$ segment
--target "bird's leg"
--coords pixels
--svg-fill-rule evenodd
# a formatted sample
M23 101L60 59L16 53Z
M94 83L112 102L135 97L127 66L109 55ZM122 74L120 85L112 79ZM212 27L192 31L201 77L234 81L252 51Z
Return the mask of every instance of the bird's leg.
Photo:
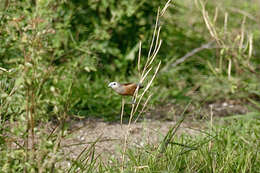
M128 102L124 104L128 104L132 105L136 103L137 102L133 99L131 99L131 102Z
M120 106L122 106L120 118L121 118L120 124L121 122L121 127L122 129L123 118L124 110L124 106L125 102L123 97L122 100L122 105Z
M131 104L135 104L136 102L136 100L134 96L132 98Z

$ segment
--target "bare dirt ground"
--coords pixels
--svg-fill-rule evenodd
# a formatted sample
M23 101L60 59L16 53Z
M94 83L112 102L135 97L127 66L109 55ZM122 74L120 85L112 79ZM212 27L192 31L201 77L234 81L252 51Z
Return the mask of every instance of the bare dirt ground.
M125 135L129 132L127 143L127 147L131 147L142 148L146 145L157 147L166 135L170 128L172 128L180 118L180 116L184 108L176 105L167 104L145 113L145 118L144 118L138 122L128 125L127 123L121 125L120 121L111 123L98 119L70 119L66 121L67 130L61 141L62 155L65 153L66 158L70 160L75 160L86 148L88 149L95 142L95 156L99 155L103 162L109 162L111 158L121 160L122 152L125 140ZM186 118L177 131L177 135L183 134L192 136L201 133L201 130L207 129L211 115L215 124L217 118L229 115L242 114L246 114L249 108L240 102L230 101L219 102L208 104L200 109L193 105L190 106L185 113ZM58 124L54 122L40 124L37 128L41 129L42 132L48 136L58 129ZM18 148L24 144L22 139L17 139L19 146L11 142L14 148ZM71 161L61 163L60 167L70 167ZM7 134L6 135L14 139L17 137ZM41 137L36 135L34 140L37 140ZM14 122L8 126L16 125L17 122ZM22 126L26 127L26 123ZM29 147L33 145L29 143Z
M148 144L158 145L159 143L167 133L169 129L175 125L175 121L164 121L164 122L156 120L147 119L142 122L138 122L130 125L126 124L114 123L109 123L98 120L85 120L78 122L72 122L72 129L77 128L78 130L74 132L70 138L63 140L62 144L65 152L69 153L71 158L76 158L79 154L86 146L99 139L95 146L96 154L102 154L102 157L105 158L112 156L118 157L123 147L125 136L129 127L128 146L141 147ZM200 125L199 124L191 123L183 123L179 129L179 133L193 134L198 133L195 127ZM189 126L192 124L194 130ZM200 130L200 127L196 128Z
M128 124L120 124L120 122L109 123L101 120L95 119L73 120L69 120L69 131L73 134L69 137L64 139L61 144L65 153L68 153L70 158L77 158L83 149L89 146L98 139L98 141L95 145L96 154L100 154L101 158L107 159L112 157L119 158L121 154L127 129L129 129L128 143L128 147L134 146L135 147L141 147L148 144L157 145L159 144L167 133L169 129L175 125L178 118L178 116L169 120L169 112L171 115L172 109L172 105L166 105L159 110L146 113L148 119L144 119L140 122L134 123L128 126ZM224 102L220 103L211 104L204 108L202 112L204 114L211 115L212 113L213 118L220 117L223 115L232 114L244 114L248 112L247 108L233 102ZM191 116L186 118L178 130L177 134L185 134L194 135L198 134L200 130L207 127L207 120L203 119L193 121L195 120ZM189 114L193 111L192 107L188 110ZM168 119L168 121L162 121L162 119Z

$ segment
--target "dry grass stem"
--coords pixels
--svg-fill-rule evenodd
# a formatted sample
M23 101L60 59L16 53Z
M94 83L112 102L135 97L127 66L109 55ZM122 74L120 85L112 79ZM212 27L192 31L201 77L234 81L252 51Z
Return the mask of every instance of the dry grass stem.
M142 43L140 40L139 44L139 48L138 57L138 72L140 75L141 71L140 63L141 59L141 51L142 47Z
M152 54L152 58L153 57L158 49L158 46L160 35L161 26L159 26L157 33L157 35L154 49ZM150 62L151 64L152 59Z
M228 13L226 11L225 15L224 24L224 34L228 33L227 32L227 28L228 18Z
M137 67L138 65L139 79L139 84L143 84L143 83L146 79L152 70L154 66L153 65L154 61L161 46L162 42L162 40L160 40L160 36L161 26L159 26L159 18L163 16L168 7L169 7L171 0L169 0L165 5L162 11L160 13L160 8L158 8L157 14L156 21L151 42L147 58L141 74L140 75L141 69L141 41L139 44L138 62ZM160 61L157 66L150 80L147 84L143 92L139 95L138 93L139 91L140 85L138 85L133 96L133 100L135 104L132 104L132 106L127 128L124 138L124 143L122 155L121 169L122 173L124 170L125 154L127 146L128 137L132 120L137 111L144 96L150 87L153 81L158 73L161 63L161 61ZM148 103L152 95L153 94L149 95L144 104L142 108L134 122L136 122L140 116L144 111L144 110ZM122 110L121 115L122 116L123 112L124 108L122 104ZM121 124L122 124L122 117L121 116ZM122 103L123 105L123 100Z
M219 38L216 30L215 29L214 25L212 23L209 18L208 13L205 8L205 3L201 0L199 1L202 8L201 12L202 11L203 18L205 22L206 26L210 33L210 34L216 41L219 46L222 45L224 45L222 41Z
M252 56L253 46L253 34L251 34L253 33L249 34L249 45L248 58L248 62L249 62Z
M151 85L159 70L160 64L161 66L161 61L160 61L152 78L147 85L142 94L141 94L137 104L135 108L134 114L136 112L143 97L146 92L147 92Z
M140 83L144 83L143 82L146 78L149 73L152 69L154 67L150 67L146 72L144 75L144 76L141 77L140 82Z
M244 16L241 26L241 29L240 40L239 46L240 52L243 48L244 39L244 35L245 27L246 17Z
M0 67L0 70L6 72L8 72L8 70L4 68Z
M229 81L231 78L231 74L232 64L232 60L230 58L228 61L228 77Z
M137 122L140 116L144 111L144 110L146 107L152 95L151 93L146 100L143 106L141 111L140 112L134 122L135 124Z
M158 8L157 14L155 26L152 39L150 46L150 48L148 54L148 61L150 57L150 56L153 46L154 41L156 34L158 24L159 18L159 10Z
M159 44L153 55L151 60L150 61L148 65L148 67L152 64L159 50L162 43L162 40L160 40Z
M211 136L213 132L213 105L210 105L210 126ZM212 141L210 141L209 144L209 150L211 150L212 146Z
M170 5L172 0L168 0L161 12L161 16L163 16L167 9Z
M219 12L218 7L217 8L216 6L215 11L213 22L216 23L218 16L218 10Z

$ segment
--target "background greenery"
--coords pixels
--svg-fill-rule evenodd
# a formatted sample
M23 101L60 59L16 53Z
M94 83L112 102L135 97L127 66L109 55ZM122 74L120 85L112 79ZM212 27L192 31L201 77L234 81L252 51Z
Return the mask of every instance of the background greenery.
M25 122L29 123L28 127L34 127L34 122L45 122L51 120L63 120L67 117L97 117L110 121L119 120L121 97L112 92L107 86L110 81L131 82L138 82L137 63L138 44L141 39L143 43L142 57L143 63L147 55L154 25L157 8L164 5L165 1L155 0L151 1L147 0L98 0L63 0L59 1L51 0L0 0L0 67L5 69L0 70L0 88L1 146L8 151L8 147L4 133L11 132L25 139L28 135ZM220 40L221 44L214 43L212 48L201 51L189 58L184 62L174 67L171 66L175 61L194 49L213 40L203 18L203 12L200 2L195 0L173 2L160 24L162 27L161 36L163 43L158 55L158 60L162 60L162 67L150 92L154 93L149 108L152 113L160 105L168 104L185 106L189 101L198 109L210 103L222 101L235 100L240 104L248 107L250 111L258 112L260 108L260 58L260 29L260 3L256 0L229 0L207 1L206 8L211 22ZM12 154L9 158L30 157L19 150ZM9 124L8 122L17 121L17 129L2 128ZM55 147L54 143L40 147L46 149ZM228 73L228 65L231 61L231 77ZM1 160L1 164L10 163L9 159ZM23 162L23 160L14 161L13 165ZM225 14L229 16L225 27ZM202 147L201 157L206 149ZM218 17L214 20L217 8ZM251 123L255 126L259 126L259 123ZM16 170L23 170L19 165ZM221 132L224 141L226 136ZM29 114L33 121L29 122ZM247 132L249 124L244 128ZM211 171L205 168L204 172ZM9 153L3 153L4 157ZM226 172L232 172L229 168ZM126 110L131 106L127 105ZM197 114L195 110L192 114Z
M143 60L147 52L158 6L163 6L164 1L131 1L124 0L119 2L113 0L91 1L60 1L42 0L40 1L2 1L1 6L1 31L0 66L11 71L7 74L2 72L1 77L2 90L1 101L7 106L2 115L20 116L26 110L24 99L28 93L34 94L33 98L36 105L35 110L40 117L51 118L60 116L64 113L88 117L95 116L107 119L113 119L118 116L120 97L107 88L108 81L115 81L126 82L130 81L137 82L138 78L136 67L136 58L139 40L143 41ZM218 17L214 25L222 40L227 48L217 48L201 51L185 62L175 67L171 67L171 63L210 40L210 35L203 20L199 3L186 1L184 2L175 2L169 10L161 23L163 27L161 35L163 44L158 56L163 62L163 66L154 87L161 92L155 92L152 103L176 102L194 100L198 101L203 100L213 101L219 99L233 98L238 99L250 97L259 98L259 75L258 71L259 65L259 50L254 48L250 60L250 69L247 65L249 47L247 43L250 34L252 34L254 46L259 46L259 31L257 19L259 3L251 1L238 3L240 7L233 6L230 1L211 2L206 5L210 18L214 17L215 10L218 9ZM239 40L244 13L246 18L243 48L238 47ZM227 60L232 58L232 79L227 78ZM224 12L229 14L227 27L228 31L223 34ZM10 94L12 87L16 87L13 96L5 100L6 96ZM196 87L196 94L187 95ZM233 11L238 8L243 12ZM224 61L219 65L220 58Z

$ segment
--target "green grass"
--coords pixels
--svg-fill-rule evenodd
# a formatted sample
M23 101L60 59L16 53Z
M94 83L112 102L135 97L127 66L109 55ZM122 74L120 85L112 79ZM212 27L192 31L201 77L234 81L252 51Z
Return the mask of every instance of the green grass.
M125 172L183 172L236 172L259 172L260 168L260 156L259 126L260 124L259 113L255 113L256 118L247 118L246 115L238 118L234 117L227 120L216 120L216 125L214 125L212 130L203 130L202 132L191 135L184 134L177 136L176 135L164 153L159 153L157 147L148 145L144 148L134 149L129 149L127 155L129 160L126 164Z

